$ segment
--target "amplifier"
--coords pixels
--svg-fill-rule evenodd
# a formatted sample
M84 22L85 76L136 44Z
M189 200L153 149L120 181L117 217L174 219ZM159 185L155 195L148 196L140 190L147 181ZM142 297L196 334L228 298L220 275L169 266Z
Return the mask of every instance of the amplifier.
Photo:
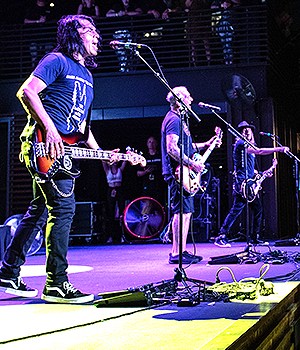
M102 231L100 222L103 222L102 217L103 216L102 209L103 205L99 202L76 202L75 214L71 228L70 235L71 238L78 237L85 237L90 238L95 235L96 236L101 234L103 230Z

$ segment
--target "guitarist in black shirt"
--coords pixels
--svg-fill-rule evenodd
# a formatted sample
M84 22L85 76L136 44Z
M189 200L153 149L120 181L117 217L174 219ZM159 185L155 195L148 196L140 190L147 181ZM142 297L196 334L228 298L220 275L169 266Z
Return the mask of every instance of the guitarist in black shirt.
M235 144L233 153L234 169L235 178L233 192L233 204L220 230L218 237L216 237L214 244L223 248L229 248L231 246L227 239L227 235L232 226L243 210L248 200L249 206L253 212L253 231L250 237L250 243L254 244L258 244L258 238L260 233L262 217L262 204L258 192L255 187L255 181L250 183L250 179L255 179L255 159L256 155L269 155L275 152L286 152L290 149L287 147L261 148L252 148L251 146L245 147L245 142L241 139L237 139ZM237 128L240 133L252 144L256 146L254 136L255 126L249 124L245 121L242 121ZM272 169L276 166L273 161L273 166L265 172L263 176L272 176ZM247 190L245 187L250 185L253 187L250 188L252 195L250 200L247 194ZM247 163L247 173L245 167L245 163ZM245 155L247 158L247 162L245 162Z
M181 140L180 129L180 122L181 118L180 111L181 106L170 91L166 99L170 104L170 109L163 121L161 131L162 170L164 178L168 185L170 193L171 209L174 215L172 221L172 227L173 239L172 250L169 256L169 264L179 264L179 237L180 232L179 228L180 218L180 186L176 175L178 167L180 163L180 144L183 143L183 157L182 161L183 165L187 170L188 177L182 200L183 201L182 226L182 263L185 264L197 263L202 260L202 257L191 254L186 250L186 245L191 216L194 211L194 189L190 190L190 174L201 174L205 167L204 163L201 159L195 159L195 153L199 150L221 145L221 140L214 136L206 142L200 143L193 143L189 128L185 120L183 123L183 140ZM173 91L187 106L191 106L193 99L186 87L182 86L174 87Z

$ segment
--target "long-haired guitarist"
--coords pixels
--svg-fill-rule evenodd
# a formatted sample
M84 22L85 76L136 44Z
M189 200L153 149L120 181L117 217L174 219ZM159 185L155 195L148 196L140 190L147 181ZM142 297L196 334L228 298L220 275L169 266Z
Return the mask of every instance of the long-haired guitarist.
M170 104L170 109L163 121L161 131L162 170L164 178L168 185L170 190L171 208L173 214L172 225L173 239L172 250L169 256L169 264L177 264L179 261L179 236L180 232L179 228L180 218L180 190L178 180L175 175L177 167L180 163L180 144L183 144L183 165L192 171L196 174L201 173L204 169L204 164L200 160L193 157L198 150L209 147L215 142L219 146L222 140L216 140L216 135L206 142L200 143L193 143L189 128L185 120L183 123L183 139L181 142L180 129L180 123L181 119L180 110L181 106L171 92L167 95L166 99ZM186 245L191 216L194 211L194 198L192 194L184 190L183 201L182 226L182 263L185 264L197 263L202 260L202 257L191 254L186 250ZM173 88L174 94L182 100L187 106L191 106L193 99L186 87L182 86Z
M67 274L67 254L70 229L75 210L74 187L74 180L68 173L57 171L58 163L54 162L51 166L50 175L43 177L33 166L31 157L36 135L35 131L37 125L42 135L45 155L44 160L64 159L62 166L68 169L69 157L63 158L65 152L63 138L76 134L85 137L85 144L92 149L100 149L91 131L87 126L88 112L93 99L93 79L89 68L96 66L96 57L99 51L100 37L92 18L81 15L69 15L61 18L58 23L57 36L57 46L52 52L43 57L28 79L23 84L17 94L25 110L28 114L28 122L21 136L23 158L33 178L33 199L6 252L0 272L0 290L16 295L26 297L33 297L37 295L38 291L27 286L20 277L20 267L25 261L25 256L37 233L47 223L45 236L46 244L46 267L47 277L42 297L45 301L60 303L80 303L91 302L95 295L82 293L69 282Z
M258 244L259 242L258 238L260 233L262 218L262 203L258 193L258 189L255 188L256 185L255 180L257 175L257 182L258 179L255 159L257 155L269 155L275 152L286 152L290 149L288 147L258 148L255 141L254 134L255 126L250 124L246 121L242 121L237 128L240 133L255 147L245 146L245 141L238 138L234 146L233 155L234 170L235 178L233 192L233 204L220 229L219 233L214 242L216 246L227 248L231 246L228 240L227 236L232 226L243 210L248 200L249 206L253 213L253 228L250 237L250 243L254 244ZM275 162L273 166L262 175L268 177L272 176L272 172ZM251 191L251 201L247 196L247 191Z

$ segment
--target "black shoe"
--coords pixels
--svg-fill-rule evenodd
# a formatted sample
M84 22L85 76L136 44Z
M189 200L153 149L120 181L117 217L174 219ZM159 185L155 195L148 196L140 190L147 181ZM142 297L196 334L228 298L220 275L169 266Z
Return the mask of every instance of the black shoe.
M76 289L70 282L66 281L58 285L49 286L45 286L42 294L41 299L48 302L59 303L69 303L71 304L86 303L90 302L94 300L94 294L85 294Z
M231 245L228 241L225 235L219 235L219 236L215 238L214 244L219 247L224 248L230 248L231 246Z
M199 262L198 258L187 256L182 255L182 264L194 264ZM179 255L172 256L171 252L169 255L169 264L178 264L179 262Z
M27 286L25 282L24 283L22 279L23 278L19 277L15 279L0 278L0 291L18 296L25 297L35 297L39 294L37 289L33 289Z
M270 243L266 241L262 241L257 239L251 239L249 243L249 244L254 245L268 246L269 244Z
M191 258L197 259L199 263L201 260L203 260L203 257L202 256L194 255L188 252L189 251L184 251L182 254L183 256Z

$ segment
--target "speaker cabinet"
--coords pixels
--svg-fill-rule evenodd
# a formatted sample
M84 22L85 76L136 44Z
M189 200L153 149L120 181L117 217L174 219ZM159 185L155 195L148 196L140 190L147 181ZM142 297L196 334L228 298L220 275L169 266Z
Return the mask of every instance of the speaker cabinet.
M91 238L94 236L99 236L103 231L101 224L103 221L103 206L101 202L76 202L75 214L71 228L70 234L70 238L83 237L87 238Z

